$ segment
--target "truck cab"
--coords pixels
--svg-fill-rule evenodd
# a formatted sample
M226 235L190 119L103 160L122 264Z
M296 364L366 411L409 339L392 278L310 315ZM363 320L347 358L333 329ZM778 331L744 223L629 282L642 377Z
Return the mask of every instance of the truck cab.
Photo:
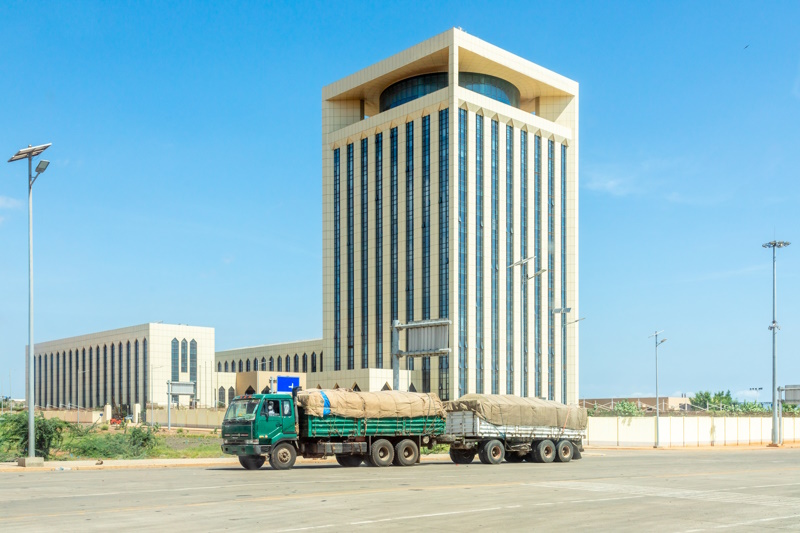
M224 453L238 456L241 464L248 469L256 469L262 467L268 455L272 467L278 469L287 469L292 467L296 459L297 421L295 401L291 394L255 394L236 397L228 407L222 423L222 435L223 443L221 447Z

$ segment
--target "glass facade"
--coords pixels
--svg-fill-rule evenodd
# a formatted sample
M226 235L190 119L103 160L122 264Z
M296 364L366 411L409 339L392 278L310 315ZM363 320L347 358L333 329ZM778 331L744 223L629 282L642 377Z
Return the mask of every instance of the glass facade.
M514 207L513 200L514 194L513 151L514 147L513 130L512 125L506 125L506 267L506 390L506 394L513 394L514 388L514 272L510 265L514 263Z
M368 138L363 138L361 142L361 258L361 353L361 368L368 368L368 312L369 308L368 299L368 283L369 279L368 268L368 246L369 242L368 237Z
M355 304L354 289L355 284L354 275L354 159L354 145L351 143L347 145L347 271L348 275L347 284L348 311L347 320L347 369L351 370L355 368L354 359L354 331L355 325L354 308Z
M140 364L139 353L139 342L137 339L134 344L134 368L133 372L134 376L134 390L132 395L129 391L129 397L132 397L133 403L139 403L140 394L140 385L141 387L140 379L139 362ZM130 381L130 375L131 373L129 369L129 383Z
M554 141L548 140L548 394L549 400L554 400L555 374L554 370L555 362L555 318L554 314L555 292L555 215L555 211Z
M189 360L190 358L189 373L189 380L192 382L197 383L198 375L197 377L198 372L197 365L198 367L197 354L197 343L195 340L191 340L190 345Z
M68 385L67 389L68 393L67 402L68 405L74 405L73 390L73 377L72 356L72 352L70 349L68 356Z
M334 370L340 370L341 364L341 251L340 218L340 151L338 148L334 150L333 186L334 232Z
M171 381L179 381L180 377L179 356L179 342L175 337L171 343Z
M109 398L114 404L119 400L114 390L115 370L115 347L113 343L111 344L110 373L109 380L106 384L107 398L107 402ZM107 356L107 347L105 346L103 347L104 357L104 364Z
M450 230L449 219L449 109L439 110L439 318L449 318L449 289L450 285L449 270L449 234ZM441 355L439 359L439 377L438 396L444 400L449 400L450 383L449 362L449 355Z
M527 131L520 131L520 259L528 257L528 176L528 142ZM520 386L520 396L525 397L529 395L528 385L529 381L528 373L529 369L528 359L529 353L528 296L528 266L525 262L521 268L522 297L521 302L521 326L522 332Z
M188 345L186 339L181 340L181 349L180 366L181 372L185 373L188 372Z
M143 365L143 378L142 385L143 399L144 407L146 408L148 402L149 396L149 391L148 387L149 381L149 372L148 347L148 343L146 338L142 341Z
M459 86L478 93L508 105L519 108L520 92L514 85L507 81L490 75L470 72L459 72Z
M382 112L393 108L439 90L448 86L448 73L444 72L442 73L433 73L416 76L402 80L391 85L382 92L380 96L379 109Z
M499 171L498 167L499 137L499 124L497 120L491 120L491 127L491 394L499 394L499 243L498 239L499 227Z
M103 388L102 405L108 404L109 394L110 381L108 378L108 355L107 346L104 345L103 350L103 380L104 386ZM113 367L111 370L112 377L113 379ZM98 354L99 352L99 346L98 348ZM112 362L113 364L113 357Z
M378 133L375 137L374 146L375 176L375 306L376 368L383 368L383 268L383 237L382 200L382 133Z
M422 117L422 249L422 320L430 319L430 197L430 115ZM430 357L422 357L422 392L431 392L431 374Z
M406 322L414 321L414 121L406 123L406 247ZM414 358L406 357L406 367L408 371L414 369Z
M480 394L484 392L484 282L483 240L484 242L483 219L484 206L483 197L483 115L476 115L476 164L475 168L476 180L476 309L476 393Z
M459 337L458 346L459 350L458 369L458 397L463 396L467 389L468 356L467 343L467 239L468 235L467 226L467 125L467 109L458 109L458 192L459 196L458 203L459 212L458 216L459 232L458 242L459 250L458 254L459 266L458 305L459 323L458 327Z
M541 205L542 201L541 164L541 139L540 135L534 135L534 255L536 256L534 268L535 272L539 272L542 268L542 232L542 214ZM534 346L535 350L534 371L535 395L538 399L542 397L542 294L541 286L542 282L541 274L534 279L534 295L535 337Z
M561 272L561 304L562 308L567 308L567 282L566 259L566 207L567 181L566 177L567 167L567 149L566 145L561 145L561 188L560 192L561 204L561 248L560 252ZM561 391L561 403L567 403L567 335L565 323L566 316L561 314L562 328L561 350L562 352L561 373L562 386Z
M390 233L390 252L391 256L390 273L390 288L391 292L390 299L391 321L399 320L398 303L398 266L398 238L399 234L398 223L398 127L390 129Z

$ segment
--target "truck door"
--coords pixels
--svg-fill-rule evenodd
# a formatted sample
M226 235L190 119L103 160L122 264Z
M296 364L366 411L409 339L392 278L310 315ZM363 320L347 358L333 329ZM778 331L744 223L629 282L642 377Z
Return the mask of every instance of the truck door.
M292 407L290 400L281 400L281 405L282 425L283 433L287 435L293 435L295 432L295 424L294 415Z
M280 400L270 399L264 400L262 411L262 422L264 430L259 432L259 437L268 439L269 444L280 438L283 431L283 419L280 408Z

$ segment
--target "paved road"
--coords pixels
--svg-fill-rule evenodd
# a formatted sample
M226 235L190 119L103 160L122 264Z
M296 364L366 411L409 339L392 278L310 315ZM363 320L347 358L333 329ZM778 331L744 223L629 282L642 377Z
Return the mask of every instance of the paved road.
M0 531L31 530L75 531L143 528L203 531L224 529L262 531L372 531L376 530L435 531L525 531L556 528L628 531L676 531L796 529L800 523L800 449L691 450L594 451L569 464L518 464L457 466L445 461L424 463L410 468L343 468L333 465L300 465L289 472L277 472L265 467L259 472L221 466L210 467L7 473L0 474Z

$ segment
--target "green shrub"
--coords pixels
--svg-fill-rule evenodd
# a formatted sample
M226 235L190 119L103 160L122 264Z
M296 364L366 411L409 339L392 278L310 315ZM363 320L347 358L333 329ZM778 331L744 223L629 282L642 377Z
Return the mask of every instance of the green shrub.
M625 417L641 416L644 414L644 410L639 408L636 403L624 400L615 403L613 410L614 414L618 416Z
M28 413L24 411L6 415L0 425L0 449L4 450L4 455L12 455L16 453L20 455L28 455ZM51 458L51 452L59 447L62 441L64 432L70 425L58 418L46 419L42 415L35 417L34 425L35 451L37 456Z
M109 429L109 425L107 424L101 424L103 425L99 426L99 429L103 431L108 431Z

